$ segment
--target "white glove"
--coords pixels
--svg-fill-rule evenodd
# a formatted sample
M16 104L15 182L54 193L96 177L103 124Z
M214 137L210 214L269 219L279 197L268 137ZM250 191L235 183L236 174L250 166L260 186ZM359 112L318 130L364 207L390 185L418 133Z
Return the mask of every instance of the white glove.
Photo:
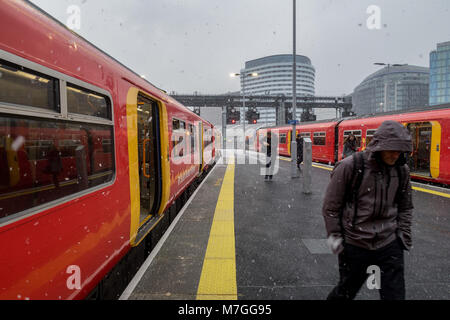
M331 250L334 254L338 254L343 251L344 248L342 244L343 240L342 237L330 235L327 240L327 244Z

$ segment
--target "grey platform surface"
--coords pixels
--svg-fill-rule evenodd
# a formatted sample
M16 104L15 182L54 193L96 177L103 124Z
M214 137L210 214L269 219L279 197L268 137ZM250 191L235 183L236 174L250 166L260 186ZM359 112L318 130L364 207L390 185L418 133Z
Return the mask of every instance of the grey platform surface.
M235 221L236 271L238 299L297 299L324 299L338 281L337 257L330 253L325 243L325 229L321 211L323 195L329 179L330 171L314 167L312 195L302 194L302 175L297 179L290 179L290 162L280 160L280 169L271 182L265 182L259 171L260 165L236 164L235 175ZM129 298L134 299L195 299L203 261L216 204L226 167L218 164L184 213ZM405 254L406 299L450 299L450 223L449 218L450 198L414 191L413 249ZM378 291L363 286L356 299L379 299Z

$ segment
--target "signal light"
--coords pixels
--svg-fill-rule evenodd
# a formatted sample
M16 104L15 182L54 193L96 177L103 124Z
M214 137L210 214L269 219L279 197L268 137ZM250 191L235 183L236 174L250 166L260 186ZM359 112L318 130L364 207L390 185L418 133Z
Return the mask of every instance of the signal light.
M236 122L235 118L234 120L233 118L231 121L232 124L235 124Z
M257 120L255 118L253 121L253 124L256 124L257 122Z

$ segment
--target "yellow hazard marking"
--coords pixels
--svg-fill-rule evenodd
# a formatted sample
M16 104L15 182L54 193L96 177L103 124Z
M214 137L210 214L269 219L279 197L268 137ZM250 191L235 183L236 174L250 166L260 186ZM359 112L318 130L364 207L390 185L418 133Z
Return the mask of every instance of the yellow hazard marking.
M334 169L332 168L323 166L312 164L313 167L315 167L331 171ZM289 158L284 157L280 156L279 155L279 159L282 160L286 161L291 162L291 159Z
M442 192L432 190L424 188L413 186L412 185L412 189L418 191L432 194L448 198L450 198L450 194ZM331 171L333 170L332 168L316 165L313 164L312 166L323 169Z
M318 168L324 169L330 171L334 170L333 169L333 168L322 166L313 164L312 166Z
M413 186L412 185L412 189L418 191L419 191L436 195L444 197L450 198L450 194L445 193L432 190L419 187Z
M234 211L234 185L235 165L233 159L227 167L218 199L209 238L196 297L197 300L237 300L236 268L235 255Z

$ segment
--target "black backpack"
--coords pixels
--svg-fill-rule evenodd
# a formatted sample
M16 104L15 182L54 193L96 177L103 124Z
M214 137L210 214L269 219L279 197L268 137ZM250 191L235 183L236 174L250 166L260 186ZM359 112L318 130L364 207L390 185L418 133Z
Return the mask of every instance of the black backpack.
M350 180L346 186L346 190L352 190L352 192L346 192L346 202L351 203L353 207L354 213L352 221L352 227L354 227L357 215L357 208L359 188L360 188L364 174L365 169L363 152L357 152L352 155L353 159L353 167L352 176ZM407 175L405 166L403 164L395 166L399 179L399 186L397 190L395 195L394 202L397 203L400 193L405 191L406 186L405 185L406 175Z

